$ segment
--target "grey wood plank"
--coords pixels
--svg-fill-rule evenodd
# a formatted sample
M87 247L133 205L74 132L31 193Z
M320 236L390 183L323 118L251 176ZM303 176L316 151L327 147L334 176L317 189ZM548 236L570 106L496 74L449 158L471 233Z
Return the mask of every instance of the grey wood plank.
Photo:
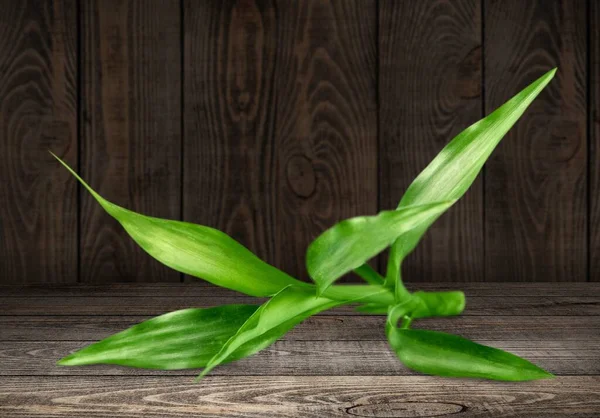
M272 177L272 157L273 139L269 131L276 108L273 86L277 32L275 8L272 0L264 0L240 2L233 0L212 0L208 1L182 0L184 24L184 94L183 217L187 221L214 227L228 234L268 262L272 262L275 243L272 218L272 197L269 187Z
M117 296L135 297L162 296L168 297L203 296L211 295L215 297L230 296L234 297L243 296L233 291L215 286L202 280L195 280L188 283L117 283L105 285L78 284L74 285L34 285L18 286L12 285L0 286L0 296L5 297L17 296L54 297L77 296L112 297ZM567 297L590 296L600 296L600 283L588 283L580 282L566 283L562 282L550 283L499 282L487 283L420 283L408 282L407 287L411 290L441 291L446 290L464 290L469 297L484 296L504 297L559 296Z
M379 145L381 172L380 196L382 209L392 209L396 207L404 192L413 180L454 136L481 118L482 53L481 24L481 2L477 0L445 1L435 0L404 1L381 0L379 8L379 50L380 138ZM463 199L432 226L427 235L404 264L404 278L417 281L485 281L483 229L483 183L478 178Z
M586 100L587 2L583 0L484 0L486 114L492 111L553 67L558 67L557 75L505 137L485 166L485 236L486 274L488 280L543 281L587 281L587 175Z
M360 416L396 417L421 416L442 416L459 413L461 417L562 417L566 416L593 417L600 409L600 376L560 377L553 380L512 383L419 376L311 377L304 376L240 377L209 377L197 384L192 383L190 377L141 377L137 376L103 377L50 377L27 376L23 377L4 377L0 383L0 413L5 417L28 416L59 417L74 416L99 417L109 416L132 417L179 417L200 416L257 417L309 417L314 418Z
M102 196L120 206L155 217L174 219L180 218L180 135L180 87L180 19L179 0L92 0L80 2L81 40L81 79L82 101L80 111L82 143L81 168L82 177ZM83 191L81 200L80 279L84 282L104 283L118 281L180 281L181 274L152 259L129 237L120 224L110 217L87 191Z
M275 0L278 29L275 58L276 62L273 82L276 112L273 124L274 156L272 177L266 180L275 208L271 220L275 230L275 264L298 278L309 280L305 264L305 255L310 242L326 229L343 219L357 216L375 214L378 208L377 119L377 2L373 0L348 0L338 1L304 0L297 1Z
M431 318L415 321L415 327L457 334L470 339L492 341L497 340L564 341L579 340L600 341L600 316L461 316L449 318ZM74 317L58 316L0 316L0 341L93 341L102 339L151 317L149 316L78 316ZM384 330L386 316L354 316L318 315L309 318L283 337L282 340L336 341L365 340L386 341Z
M210 374L219 375L260 375L264 376L283 375L383 375L414 375L418 373L406 368L389 348L387 341L316 341L282 340L252 356L214 369ZM55 364L57 360L87 345L92 342L50 341L36 342L32 341L16 342L3 342L0 348L0 376L37 375L195 375L199 373L197 369L168 371L152 370L106 365L97 365L81 367L60 367ZM511 352L524 358L557 375L593 375L600 374L600 353L597 349L600 340L589 340L566 341L561 339L541 341L523 340L478 340L479 343L492 346Z
M588 29L589 37L589 63L590 67L589 82L588 112L590 132L589 159L590 180L588 194L590 200L589 205L590 210L589 229L589 241L590 245L589 252L589 279L600 283L600 30L600 1L589 1L589 25Z
M231 303L260 303L265 300L247 296L233 297L213 297L209 296L195 297L166 297L150 296L142 298L138 297L86 297L75 296L62 298L28 297L0 297L0 315L116 315L157 315L175 310L193 307L208 307ZM534 297L500 298L487 296L483 297L467 297L467 305L463 315L467 316L480 315L566 315L578 316L600 315L600 296L562 297ZM325 314L356 314L352 305L325 311Z
M77 190L71 177L47 151L52 151L73 166L77 164L78 145L77 138L77 0L54 0L22 1L2 0L0 4L0 252L0 283L55 282L77 282Z

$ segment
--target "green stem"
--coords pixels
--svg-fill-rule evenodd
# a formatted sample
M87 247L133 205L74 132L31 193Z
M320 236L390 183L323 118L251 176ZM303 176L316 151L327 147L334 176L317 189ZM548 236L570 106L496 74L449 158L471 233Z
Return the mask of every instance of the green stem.
M368 283L374 285L383 285L385 280L382 276L369 265L368 264L364 264L353 271L362 278Z

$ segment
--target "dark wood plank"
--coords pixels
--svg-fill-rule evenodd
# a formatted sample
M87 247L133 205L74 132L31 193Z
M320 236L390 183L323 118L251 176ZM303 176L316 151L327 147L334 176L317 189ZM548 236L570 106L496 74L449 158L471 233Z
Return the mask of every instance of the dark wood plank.
M500 341L515 341L519 340L540 341L572 341L583 340L600 342L600 316L506 316L462 316L450 318L436 318L422 319L415 323L415 327L457 334L473 340ZM0 316L0 341L68 341L83 342L99 340L121 331L152 316L78 316L74 317L56 316ZM292 341L385 341L386 337L384 331L386 316L375 316L319 315L308 319L296 327L281 339Z
M115 283L107 285L91 285L87 284L67 285L54 285L0 286L0 295L4 297L56 297L60 298L76 296L113 297L117 295L124 297L181 297L212 296L218 298L227 296L236 297L243 296L233 291L218 287L200 280L184 284L174 283ZM475 282L467 283L407 283L407 287L412 290L440 291L449 290L464 290L468 297L495 296L511 298L541 296L546 297L570 297L589 296L600 297L600 283L572 282L553 283L549 282L529 283L524 282L492 283Z
M205 1L185 0L184 5L185 30L184 39L184 94L185 102L184 131L184 220L214 227L229 234L267 261L273 261L273 210L269 188L274 174L272 166L272 143L269 126L276 105L273 100L273 80L276 34L275 10L271 1L253 1L215 0Z
M271 346L250 357L216 368L211 374L216 375L230 375L243 376L247 375L266 376L282 375L363 376L414 375L420 374L405 367L397 358L386 341L316 341L285 340L276 342ZM72 376L93 375L198 375L198 369L167 371L142 369L104 365L80 367L59 367L55 364L58 359L93 342L48 342L28 342L3 342L0 348L0 376L39 375L68 375ZM527 359L556 375L600 375L600 353L597 349L599 339L588 341L565 341L559 340L534 341L526 340L477 340L481 344L489 345L508 351Z
M180 13L178 0L96 0L81 2L82 52L81 62L82 96L82 139L81 170L85 179L102 195L115 203L141 213L164 218L176 219L180 217L180 88ZM86 282L137 281L180 281L180 274L161 265L137 247L115 220L111 219L87 192L82 192L81 221L81 280Z
M82 316L97 315L157 315L180 309L192 307L209 307L223 304L242 303L259 304L266 300L241 295L218 297L211 296L191 297L161 297L157 296L139 297L70 297L62 298L28 297L0 297L0 316L11 315L63 315L67 316L78 315ZM495 315L527 316L548 315L560 315L577 316L600 315L600 296L566 297L546 297L542 296L510 298L487 297L471 297L467 296L467 305L463 315L468 316ZM343 306L323 313L329 315L355 315L354 306Z
M379 22L380 68L380 146L381 182L380 192L382 209L391 209L396 207L404 192L413 180L454 136L481 118L481 21L480 2L475 0L455 2L443 0L428 0L416 2L381 0L380 5ZM483 266L482 182L477 179L467 194L458 204L432 226L426 237L403 265L403 278L412 281L485 281Z
M326 229L344 218L377 213L377 162L376 43L377 14L375 1L349 0L342 1L320 0L306 0L298 1L276 0L278 27L274 89L276 96L276 111L274 124L275 164L274 178L269 179L270 195L277 199L274 217L269 220L275 227L275 264L296 277L308 279L305 266L305 253L310 242Z
M586 132L586 2L582 0L490 1L484 1L485 20L485 46L486 112L490 112L551 68L559 67L557 76L505 138L488 163L485 173L486 269L489 280L542 281L585 281L587 260L586 231L586 173L587 157Z
M2 0L0 7L0 150L0 283L53 282L77 282L77 198L74 183L47 151L53 151L75 167L77 158L76 15L76 0L47 0L20 2Z
M588 191L590 206L589 232L590 236L590 249L589 259L590 263L589 280L600 282L600 31L596 28L600 28L600 4L592 0L589 4L589 28L590 53L589 60L590 66L589 83L589 91L590 95L588 99L590 135L590 154L589 163L590 187Z
M209 377L195 385L190 377L62 377L46 377L5 377L0 384L0 410L4 416L65 416L181 417L197 416L260 417L302 417L393 416L440 416L462 412L463 417L514 417L537 416L551 417L577 416L594 416L600 408L600 377L562 377L552 380L511 383L461 379L446 379L427 376L390 377L310 377L306 376L272 377Z

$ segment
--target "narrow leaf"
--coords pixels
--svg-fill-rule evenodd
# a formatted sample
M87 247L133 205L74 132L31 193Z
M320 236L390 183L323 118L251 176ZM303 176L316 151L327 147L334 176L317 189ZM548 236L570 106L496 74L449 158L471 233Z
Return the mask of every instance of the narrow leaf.
M249 295L262 297L272 295L289 285L308 286L261 260L246 248L223 232L209 227L178 221L161 219L142 215L120 207L104 199L88 185L62 160L52 154L64 166L69 170L111 216L119 222L140 247L158 261L180 272L203 279L219 286L235 290Z
M232 359L236 352L256 352L265 348L270 345L298 324L310 316L343 303L343 302L315 296L313 289L290 286L283 290L266 302L240 327L238 331L230 340L225 343L221 349L210 361L199 377L200 378L207 374L215 367Z
M443 212L452 205L453 201L445 201L407 207L392 211L384 211L375 216L358 217L345 220L337 224L323 233L310 244L307 253L307 268L310 275L316 283L320 293L343 275L357 268L392 244L397 238Z
M554 76L556 68L545 74L488 116L469 127L456 136L417 177L409 187L400 202L398 208L444 200L456 200L463 196L475 179L486 161L500 141ZM397 239L391 250L388 265L387 283L391 285L400 279L400 263L414 248L428 228L438 217L433 217Z
M387 330L389 343L401 361L409 368L427 374L449 377L467 377L509 381L523 381L550 378L554 376L526 360L507 352L494 348L482 345L455 335L432 331L408 329L398 329L388 323Z
M209 361L257 309L259 305L226 305L217 307L202 309L191 308L173 312L150 319L84 348L60 360L58 364L64 366L75 366L97 364L111 364L134 367L167 370L205 367ZM229 357L227 361L239 359L252 353L238 351Z

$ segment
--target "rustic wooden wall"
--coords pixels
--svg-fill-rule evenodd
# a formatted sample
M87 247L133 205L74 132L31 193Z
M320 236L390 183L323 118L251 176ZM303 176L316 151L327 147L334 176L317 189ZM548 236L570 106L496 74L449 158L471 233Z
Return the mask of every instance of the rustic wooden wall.
M150 215L200 223L222 229L273 264L304 279L304 253L309 242L321 231L341 219L393 208L412 179L453 136L495 108L547 70L558 65L559 74L496 151L466 197L434 226L405 267L405 278L412 281L600 281L600 104L600 5L594 0L111 0L0 0L0 283L60 282L177 281L186 279L147 257L47 153L50 149L78 169L97 191L119 204Z

